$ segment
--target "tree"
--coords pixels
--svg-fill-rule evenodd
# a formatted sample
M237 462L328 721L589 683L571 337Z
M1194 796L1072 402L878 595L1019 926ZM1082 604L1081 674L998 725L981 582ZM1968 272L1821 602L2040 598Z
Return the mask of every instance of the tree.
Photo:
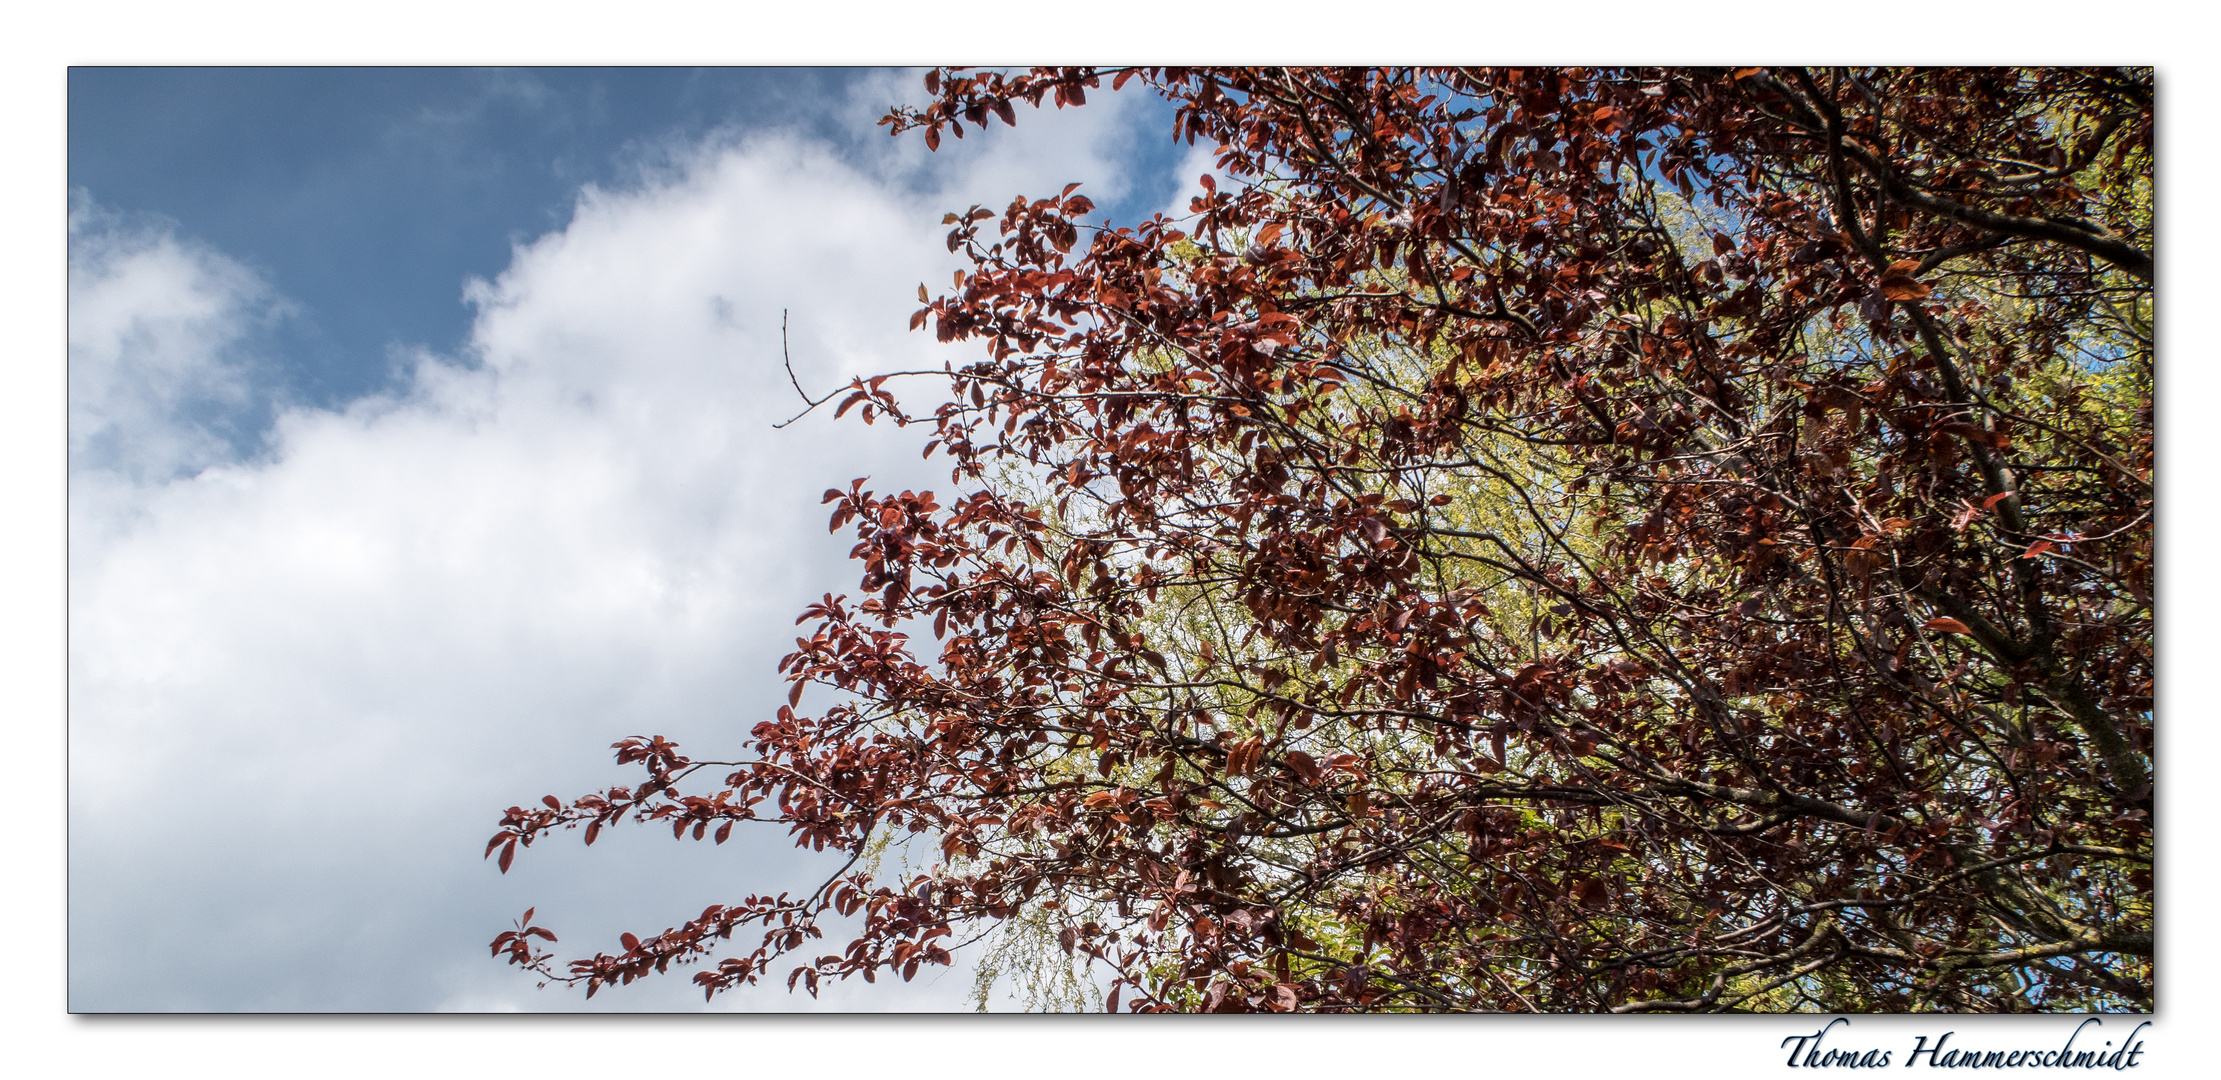
M960 493L828 490L833 529L855 531L861 599L826 595L782 666L794 693L736 761L694 762L659 737L617 744L643 784L508 812L487 853L632 817L723 841L736 821L785 822L800 844L856 854L887 834L938 844L930 870L886 878L849 867L808 896L750 897L559 970L526 916L494 951L587 991L698 961L705 992L759 979L790 953L795 983L949 963L952 934L1019 920L1053 928L1063 952L1109 965L1112 1010L1984 1010L2149 1008L2152 1000L2152 82L2147 70L1489 70L1061 69L926 75L933 103L886 119L934 147L1027 105L1080 106L1103 79L1148 85L1175 105L1174 137L1217 144L1222 173L1185 219L1096 226L1078 190L950 216L949 245L973 264L912 323L986 348L932 412L909 412L883 379L857 382L839 408L927 428ZM795 711L807 685L841 695L818 716ZM833 956L803 951L830 927L851 939ZM711 955L742 930L761 937L745 955Z

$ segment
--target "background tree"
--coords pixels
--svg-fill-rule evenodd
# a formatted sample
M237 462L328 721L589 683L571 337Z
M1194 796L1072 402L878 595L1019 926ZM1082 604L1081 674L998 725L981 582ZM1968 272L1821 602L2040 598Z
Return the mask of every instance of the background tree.
M759 978L793 953L788 985L949 963L953 934L1024 921L1113 974L1112 1010L2149 1009L2152 948L2152 84L2147 70L1444 70L1171 68L927 74L933 104L887 118L933 147L1029 104L1081 105L1102 80L1145 83L1174 103L1175 137L1212 143L1239 190L1206 186L1190 220L1093 227L1078 190L950 216L949 245L973 264L912 323L985 348L930 414L908 412L883 380L859 381L838 408L926 426L960 493L828 491L833 528L855 531L861 599L827 595L783 666L794 694L736 761L694 762L659 737L617 744L643 784L509 812L488 853L632 817L723 841L737 820L785 822L801 844L857 854L891 833L939 845L929 870L888 877L847 868L808 896L750 897L559 970L527 915L494 951L587 991L698 960L744 929L752 939L694 974L707 992ZM819 716L794 711L810 684L841 695ZM830 956L805 947L832 927L851 940Z

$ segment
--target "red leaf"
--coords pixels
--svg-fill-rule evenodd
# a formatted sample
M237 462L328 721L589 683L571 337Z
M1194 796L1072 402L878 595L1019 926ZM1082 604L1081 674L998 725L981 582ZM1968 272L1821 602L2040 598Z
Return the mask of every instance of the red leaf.
M1576 896L1581 906L1592 910L1604 907L1609 900L1610 892L1608 887L1601 879L1590 878L1583 881L1576 890Z
M1923 625L1923 629L1935 630L1958 634L1971 634L1971 629L1961 621L1948 617L1938 617L1927 621Z
M1931 294L1931 289L1913 276L1919 265L1916 260L1904 260L1892 264L1883 271L1878 284L1882 294L1890 300L1912 300L1926 298Z

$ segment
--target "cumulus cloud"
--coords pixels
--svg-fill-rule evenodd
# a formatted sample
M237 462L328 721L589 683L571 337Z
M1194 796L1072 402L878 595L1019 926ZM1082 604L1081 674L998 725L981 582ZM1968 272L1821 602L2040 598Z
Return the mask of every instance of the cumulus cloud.
M1217 148L1207 140L1185 148L1175 168L1175 177L1180 186L1174 195L1158 212L1174 220L1184 220L1195 216L1191 203L1206 193L1199 179L1205 175L1211 176L1213 183L1223 190L1233 190L1242 183L1217 167Z
M985 128L967 127L964 135L944 139L941 151L929 152L920 136L892 139L878 123L893 102L921 105L928 99L913 72L877 71L860 79L839 109L836 130L852 134L844 142L860 151L861 167L880 182L932 198L936 206L959 210L975 202L998 210L1017 194L1037 198L1055 195L1068 183L1081 182L1092 201L1107 207L1127 197L1144 178L1134 168L1145 137L1161 137L1165 124L1157 122L1167 107L1158 99L1140 92L1125 94L1098 93L1085 108L1068 111L1049 102L1040 106L1014 105L1015 129L991 119Z
M130 223L97 207L80 193L69 216L69 449L73 465L142 480L165 480L235 455L253 398L254 346L259 333L285 314L286 307L254 272L220 253L180 238L158 221Z
M529 904L577 950L609 946L620 929L653 930L747 892L813 886L830 868L769 826L717 849L630 830L532 849L505 878L479 857L502 807L625 781L603 748L621 736L660 731L699 751L732 751L785 697L773 669L809 599L853 586L844 540L826 535L820 492L867 474L875 487L947 487L948 473L918 459L918 435L818 415L773 432L799 405L780 356L783 311L797 378L820 393L857 374L975 359L904 330L918 283L948 280L939 210L1116 173L1131 114L1116 106L1017 129L915 162L912 139L838 146L789 132L730 132L671 153L633 187L583 191L568 227L519 246L504 273L466 286L477 321L461 356L418 355L403 388L334 409L278 407L255 455L242 455L204 416L253 401L257 371L237 347L285 305L275 289L216 252L91 213L72 224L71 835L71 1006L80 1010L664 1009L700 1004L681 976L598 996L590 1005L489 961L484 943ZM777 989L719 999L720 1008L964 1008L971 980L960 972L915 985L835 986L818 1002Z

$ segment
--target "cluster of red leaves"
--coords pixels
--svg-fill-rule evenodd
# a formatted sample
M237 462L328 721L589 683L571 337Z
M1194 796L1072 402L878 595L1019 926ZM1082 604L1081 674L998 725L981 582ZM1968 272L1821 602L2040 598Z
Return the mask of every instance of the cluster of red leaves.
M510 812L487 852L630 816L723 841L736 820L786 822L800 844L853 857L812 894L751 898L557 972L525 919L493 951L589 991L699 959L743 925L763 928L760 945L694 976L707 992L753 980L839 919L852 943L794 968L787 983L948 963L951 931L1046 910L1063 951L1110 965L1113 1009L1289 1010L2022 1009L2148 1006L2151 964L2151 85L2148 71L1120 69L928 75L932 104L887 118L928 141L1136 79L1175 104L1175 137L1218 145L1220 173L1186 219L1097 226L1077 191L949 216L949 246L973 264L912 323L987 347L931 416L910 415L882 380L857 383L841 408L928 426L963 495L828 490L833 530L854 530L863 599L825 596L783 667L794 693L738 763L692 763L660 738L618 744L646 784ZM940 843L931 872L889 881L853 868L882 831ZM681 794L681 781L711 764L732 769L710 795ZM841 698L817 717L795 712L809 684Z

